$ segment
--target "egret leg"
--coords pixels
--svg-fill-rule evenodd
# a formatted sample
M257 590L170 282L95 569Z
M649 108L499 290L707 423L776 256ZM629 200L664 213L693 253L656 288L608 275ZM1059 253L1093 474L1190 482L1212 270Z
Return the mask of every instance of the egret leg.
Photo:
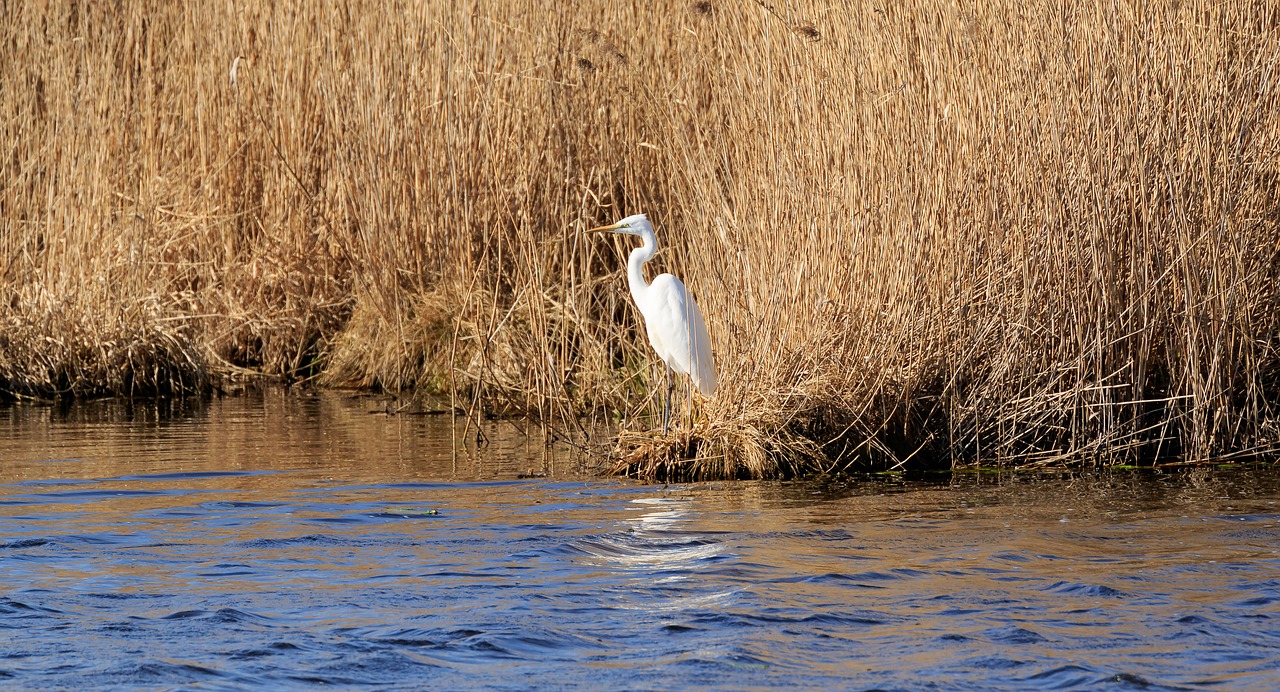
M671 370L669 366L665 366L666 384L666 397L663 418L663 437L667 437L669 426L671 405L672 391L674 384L671 377Z
M693 398L692 394L693 386L692 380L691 379L684 383L684 389L686 405L688 425L689 429L692 431L694 424Z

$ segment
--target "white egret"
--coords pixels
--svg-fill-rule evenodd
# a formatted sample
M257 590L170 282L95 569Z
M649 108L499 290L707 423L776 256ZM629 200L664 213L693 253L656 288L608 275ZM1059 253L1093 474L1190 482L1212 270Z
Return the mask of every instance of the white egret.
M628 264L628 281L632 296L644 319L649 342L666 365L667 388L663 419L663 435L668 432L672 388L671 371L689 375L695 386L707 397L713 396L716 386L716 377L708 332L700 311L680 279L668 273L660 274L650 283L645 281L642 266L656 255L657 247L653 227L644 214L635 214L610 225L589 229L587 233L606 232L639 236L644 243L630 252Z

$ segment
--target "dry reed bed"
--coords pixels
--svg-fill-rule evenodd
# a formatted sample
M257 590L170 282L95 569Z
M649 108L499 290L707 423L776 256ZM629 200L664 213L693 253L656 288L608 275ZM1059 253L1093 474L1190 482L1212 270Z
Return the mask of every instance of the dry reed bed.
M598 1L560 10L534 2L310 5L263 3L18 3L0 15L0 388L19 396L187 391L239 372L347 386L446 391L466 414L523 411L575 436L601 422L620 423L619 471L646 477L765 476L937 463L1020 465L1198 460L1274 452L1280 439L1275 408L1280 391L1280 115L1277 107L1280 13L1273 2L1116 3L1103 7L1002 1L973 10L926 0L881 4L672 2L626 7ZM621 276L624 241L585 241L578 229L647 210L665 247L654 264L684 277L708 317L722 382L718 398L700 405L699 424L666 441L642 432L654 425L656 368Z

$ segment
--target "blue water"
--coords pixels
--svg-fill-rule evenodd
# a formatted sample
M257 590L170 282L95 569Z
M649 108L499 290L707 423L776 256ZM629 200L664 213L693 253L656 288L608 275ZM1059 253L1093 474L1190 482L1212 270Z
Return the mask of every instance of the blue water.
M23 406L0 411L0 688L236 689L337 687L546 689L824 688L835 689L1276 689L1280 679L1280 473L1258 468L1194 471L809 483L720 483L650 486L593 478L580 454L555 447L514 423L485 424L486 446L445 418L382 416L364 399L273 395L172 408L107 403L63 409Z

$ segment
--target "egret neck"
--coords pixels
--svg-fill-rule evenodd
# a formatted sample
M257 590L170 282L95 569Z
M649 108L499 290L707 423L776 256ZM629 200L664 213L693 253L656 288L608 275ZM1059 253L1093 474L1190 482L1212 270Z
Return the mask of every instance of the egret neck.
M645 280L642 266L656 255L656 238L651 225L646 219L633 224L640 231L639 234L644 243L630 252L628 266L628 279L630 292L638 305L643 302L650 284Z

